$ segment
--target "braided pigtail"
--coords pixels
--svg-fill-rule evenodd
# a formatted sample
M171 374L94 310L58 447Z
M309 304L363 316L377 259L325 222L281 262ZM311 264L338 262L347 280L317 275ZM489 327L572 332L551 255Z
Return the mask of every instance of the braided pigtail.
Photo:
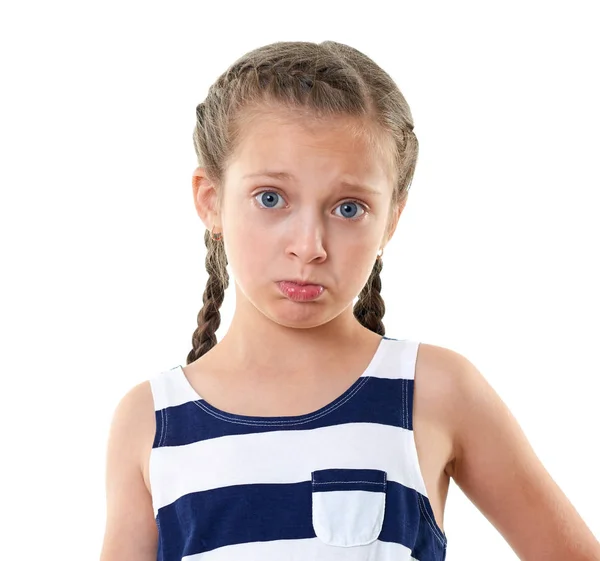
M204 237L207 253L205 261L206 269L209 275L203 296L203 306L197 315L197 327L192 336L192 348L187 357L187 365L206 353L217 344L216 332L221 323L220 308L224 300L225 290L229 284L229 276L226 268L228 263L223 244L220 238L212 238L211 232L206 229Z
M380 335L385 335L385 328L382 319L385 314L385 304L381 294L381 287L382 287L380 275L383 265L382 260L379 256L375 261L372 271L366 284L359 295L359 298L353 309L354 316L366 328Z

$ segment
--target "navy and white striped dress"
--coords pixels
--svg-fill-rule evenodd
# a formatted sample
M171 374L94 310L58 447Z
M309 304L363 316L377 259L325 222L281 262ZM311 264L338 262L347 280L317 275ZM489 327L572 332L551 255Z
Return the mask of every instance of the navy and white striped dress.
M153 505L159 536L157 561L351 561L444 561L448 539L435 520L418 461L412 423L414 379L418 342L383 337L371 362L359 379L332 403L312 413L293 417L262 417L234 415L215 408L196 393L179 365L150 379L156 414L156 433L150 457L149 473Z

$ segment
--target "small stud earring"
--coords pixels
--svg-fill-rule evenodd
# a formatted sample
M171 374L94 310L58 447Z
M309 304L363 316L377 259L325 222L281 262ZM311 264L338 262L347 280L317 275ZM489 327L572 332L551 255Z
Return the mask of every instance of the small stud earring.
M383 251L384 251L382 247L380 250L381 253L378 252L377 257L378 261L379 260L381 259L383 255Z

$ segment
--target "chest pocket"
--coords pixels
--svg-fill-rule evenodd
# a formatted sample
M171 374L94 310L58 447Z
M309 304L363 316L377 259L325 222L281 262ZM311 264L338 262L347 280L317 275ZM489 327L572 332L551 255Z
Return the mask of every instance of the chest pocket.
M348 547L368 544L376 540L382 529L385 510L387 475L385 471L373 469L323 469L312 472L312 518L315 534L320 540L330 545Z

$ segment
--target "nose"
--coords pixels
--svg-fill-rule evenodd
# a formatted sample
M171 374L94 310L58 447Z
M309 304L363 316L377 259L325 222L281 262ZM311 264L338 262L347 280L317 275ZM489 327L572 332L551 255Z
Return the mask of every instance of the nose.
M305 216L298 216L298 220L288 230L287 248L286 253L297 257L304 262L323 261L327 256L324 245L324 228L321 222L316 219Z

